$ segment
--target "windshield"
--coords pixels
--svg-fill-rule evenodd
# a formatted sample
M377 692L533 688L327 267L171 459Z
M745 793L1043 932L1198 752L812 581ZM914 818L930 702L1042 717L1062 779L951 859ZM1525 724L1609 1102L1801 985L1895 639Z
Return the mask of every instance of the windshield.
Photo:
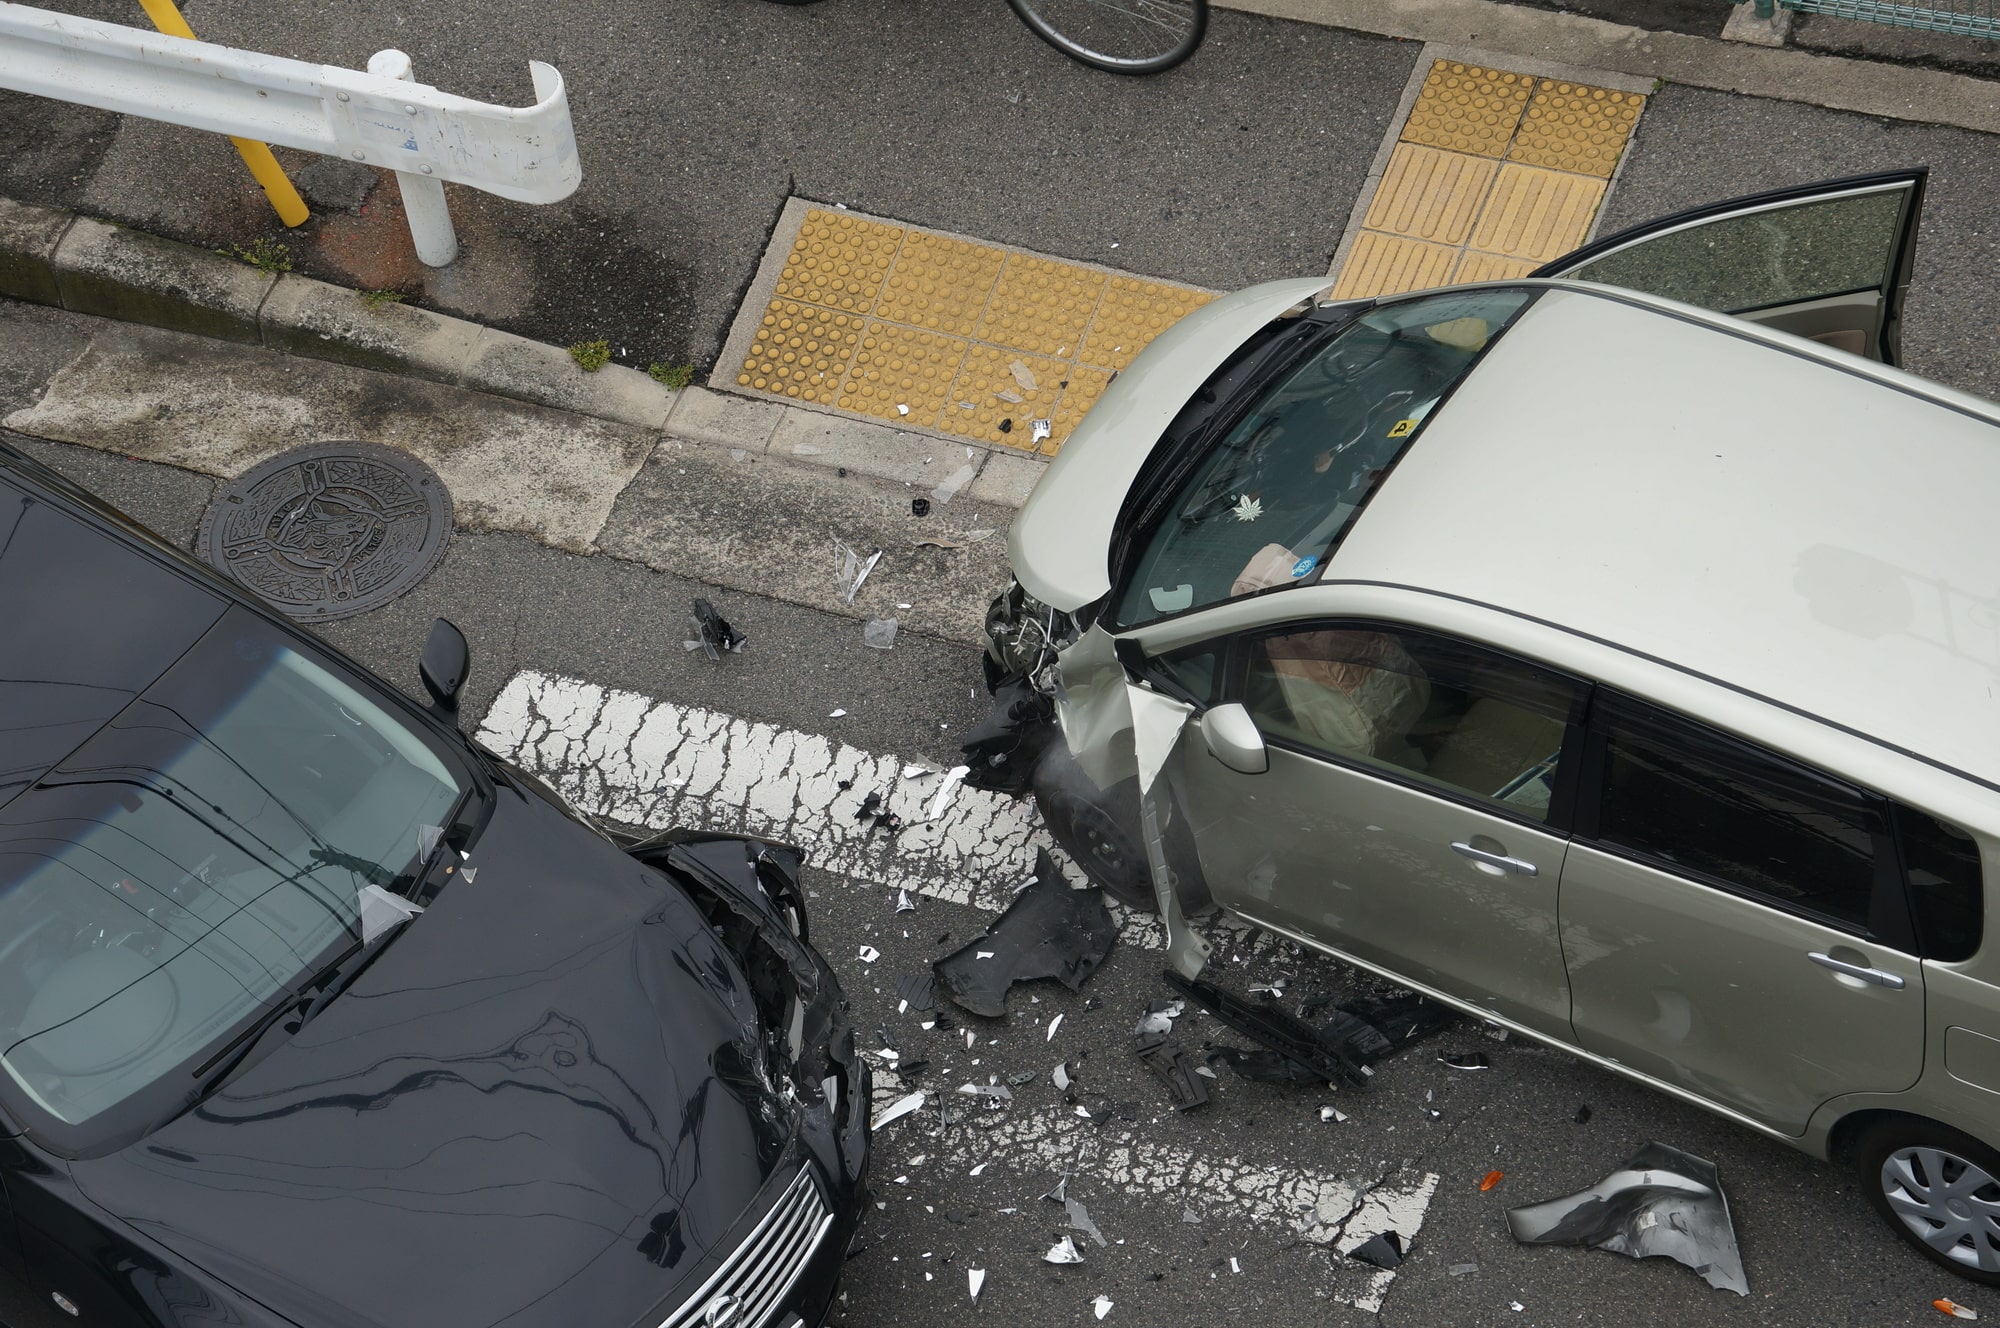
M0 1058L12 1087L62 1126L157 1119L172 1112L194 1088L190 1073L255 1017L286 999L323 963L358 940L361 888L406 889L468 788L462 769L446 751L253 614L232 609L189 653L86 743L0 812Z
M1532 295L1525 289L1480 289L1379 306L1343 328L1265 396L1203 459L1141 538L1116 621L1127 628L1236 596L1300 583L1316 573L1365 500L1421 429L1431 411Z

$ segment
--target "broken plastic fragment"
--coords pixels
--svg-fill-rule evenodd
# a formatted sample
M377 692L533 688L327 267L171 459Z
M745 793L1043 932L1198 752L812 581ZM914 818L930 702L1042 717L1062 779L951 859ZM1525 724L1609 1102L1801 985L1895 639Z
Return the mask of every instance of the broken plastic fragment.
M980 1084L968 1082L960 1085L957 1091L965 1095L983 1096L996 1101L1002 1100L1011 1101L1014 1095L1007 1086L999 1084Z
M1184 1208L1182 1219L1183 1223L1193 1225L1201 1223L1202 1217L1191 1208Z
M880 958L880 951L873 946L863 945L859 947L859 957L862 962L872 964Z
M1023 360L1016 358L1009 363L1009 371L1017 385L1025 392L1033 392L1038 390L1038 382L1036 377Z
M1714 1164L1654 1141L1597 1184L1573 1195L1508 1210L1509 1231L1522 1243L1581 1244L1638 1258L1665 1256L1691 1267L1712 1286L1748 1296L1748 1288L1726 1201Z
M1331 1104L1321 1106L1318 1112L1320 1120L1324 1123L1335 1123L1347 1121L1348 1117Z
M876 1114L871 1123L871 1131L876 1130L919 1109L925 1101L927 1094L920 1090L907 1095Z
M865 559L844 543L836 539L834 543L838 566L837 574L844 601L851 605L860 588L882 556L881 550L876 550Z
M1455 1069L1466 1070L1485 1070L1490 1068L1490 1062L1484 1054L1475 1052L1461 1055L1441 1055L1437 1057L1438 1062Z
M719 661L723 652L740 653L748 639L722 618L706 598L696 598L693 602L691 617L696 629L701 648L712 661Z
M1071 1228L1085 1232L1099 1247L1106 1247L1108 1243L1093 1221L1084 1205L1075 1199L1065 1198L1064 1203Z
M1052 1042L1054 1036L1058 1028L1063 1021L1064 1015L1058 1014L1051 1021L1048 1027L1044 1042Z
M984 936L934 963L933 968L952 1000L973 1013L995 1018L1004 1015L1006 992L1015 982L1053 976L1075 992L1103 961L1116 939L1117 929L1098 887L1073 890L1044 848L1038 852L1035 883L1019 894Z
M1939 1298L1932 1302L1934 1308L1945 1314L1957 1318L1969 1320L1975 1320L1979 1317L1977 1312L1966 1306L1960 1305L1947 1298Z
M969 1172L969 1176L974 1177L979 1177L990 1163L983 1162L974 1166Z
M1236 1257L1232 1256L1230 1260L1231 1268L1233 1274L1241 1274L1240 1262Z
M912 975L900 975L895 979L898 996L901 1000L907 1002L911 1009L923 1012L932 1010L934 1006L934 977L928 972Z
M1141 1048L1138 1053L1141 1059L1153 1073L1168 1089L1174 1110L1182 1111L1205 1105L1209 1100L1208 1090L1181 1049L1160 1045Z
M1031 443L1038 443L1052 436L1052 421L1046 417L1030 421Z
M1587 1104L1580 1104L1573 1117L1574 1122L1579 1125L1587 1123L1592 1117L1592 1108Z
M947 772L943 782L932 799L926 819L935 821L941 816L950 802L956 786L965 778L969 771L969 766L959 765Z
M357 897L363 944L367 944L412 917L423 912L423 908L370 882L358 889Z
M1458 1277L1476 1273L1481 1266L1475 1261L1450 1264L1447 1269L1449 1276Z
M1093 1300L1093 1311L1096 1320L1103 1320L1113 1308L1114 1303L1106 1296L1100 1294Z
M848 712L843 708L837 708L829 713L829 718L837 718L844 717Z
M1383 1269L1393 1270L1401 1265L1405 1256L1404 1244L1400 1234L1392 1229L1375 1235L1346 1252L1346 1257Z
M1044 1262L1055 1264L1081 1264L1086 1261L1077 1249L1072 1237L1065 1235L1043 1255Z
M1070 1086L1071 1080L1064 1062L1057 1065L1052 1072L1052 1081L1059 1091L1067 1091Z
M967 1269L970 1296L976 1302L978 1296L986 1278L985 1269Z
M864 624L863 635L864 646L879 649L893 649L900 621L894 617L885 619L870 619Z
M1499 1184L1504 1177L1504 1172L1497 1170L1492 1170L1485 1174L1479 1183L1478 1187L1481 1192L1489 1192Z
M427 861L433 854L443 834L442 827L425 824L419 826L416 831L420 859Z
M928 515L931 509L931 501L927 498L919 496L911 499L911 512L914 517L923 517Z
M930 497L932 502L941 506L949 503L975 477L976 471L974 466L968 464L960 467L932 490Z

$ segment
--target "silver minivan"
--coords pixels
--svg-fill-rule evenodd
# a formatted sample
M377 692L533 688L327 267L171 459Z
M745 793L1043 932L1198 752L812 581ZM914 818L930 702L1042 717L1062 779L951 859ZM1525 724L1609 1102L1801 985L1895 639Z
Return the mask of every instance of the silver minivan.
M992 665L1050 696L1062 736L1033 782L1053 832L1100 884L1164 915L1172 967L1193 978L1207 946L1183 918L1215 906L1820 1156L1852 1159L1880 1212L1925 1255L1980 1282L2000 1283L2000 951L1984 944L1988 884L2000 865L2000 408L1899 371L1900 325L1925 176L1906 170L1735 200L1615 235L1520 280L1331 304L1319 279L1262 285L1215 301L1164 334L1116 381L1056 458L1011 530L1016 585L991 615Z

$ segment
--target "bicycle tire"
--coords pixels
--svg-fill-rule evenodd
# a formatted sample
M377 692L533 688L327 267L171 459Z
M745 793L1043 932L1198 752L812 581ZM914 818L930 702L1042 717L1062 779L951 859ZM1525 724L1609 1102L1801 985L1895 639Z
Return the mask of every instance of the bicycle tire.
M1128 75L1154 74L1173 68L1188 59L1202 43L1209 18L1209 0L1007 0L1010 7L1034 34L1073 60L1099 70ZM1067 33L1043 11L1052 9L1083 12L1099 9L1119 12L1130 18L1152 21L1128 8L1128 4L1185 15L1184 29L1167 34L1173 38L1158 51L1146 51L1130 56L1101 48L1107 44L1072 30ZM1128 31L1140 30L1137 24L1123 25Z

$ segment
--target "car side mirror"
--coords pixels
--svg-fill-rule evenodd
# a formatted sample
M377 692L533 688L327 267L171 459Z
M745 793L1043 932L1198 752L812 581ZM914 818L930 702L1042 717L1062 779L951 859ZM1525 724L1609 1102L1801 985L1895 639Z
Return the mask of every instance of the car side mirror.
M435 709L443 715L455 716L458 706L458 696L469 674L470 663L469 648L463 635L449 620L439 618L434 621L420 659L419 671L422 682L433 700Z
M1230 769L1246 774L1261 774L1269 768L1268 753L1261 734L1243 705L1234 702L1210 707L1201 716L1200 731L1210 753Z

